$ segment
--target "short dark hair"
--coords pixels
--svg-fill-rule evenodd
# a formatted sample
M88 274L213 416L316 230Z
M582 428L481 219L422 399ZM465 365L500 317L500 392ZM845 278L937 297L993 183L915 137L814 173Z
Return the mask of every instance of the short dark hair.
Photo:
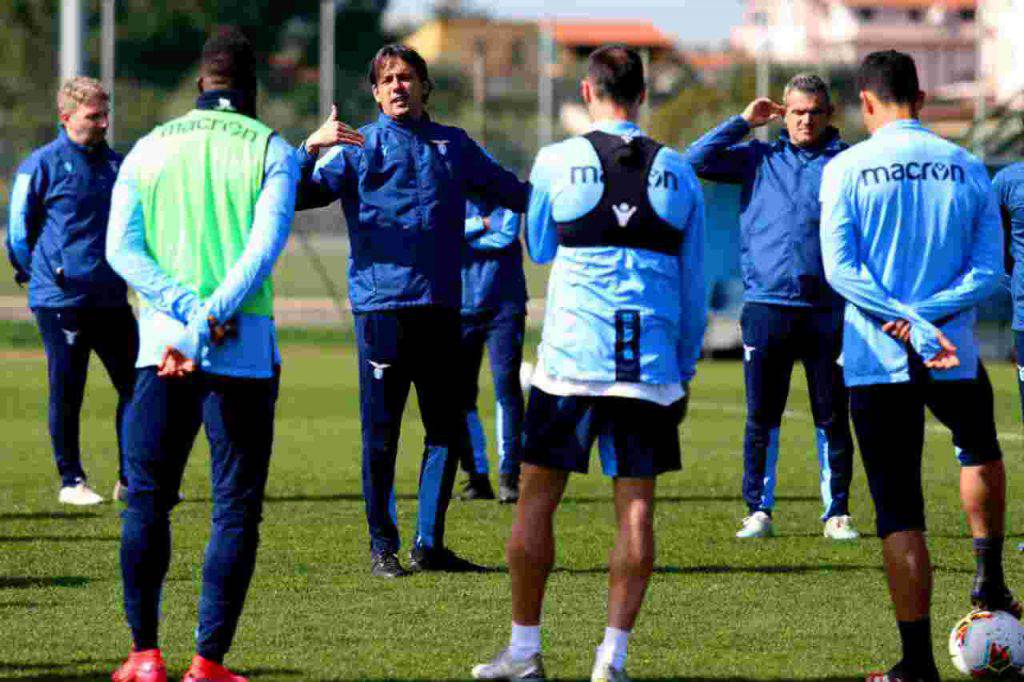
M639 102L645 88L644 69L642 59L635 49L620 44L612 44L599 47L590 54L588 59L587 78L595 89L595 93L599 99L609 99L622 106L632 106Z
M233 87L241 89L256 88L256 57L253 45L238 26L219 26L212 31L203 48L201 62L201 74L206 77L229 81Z
M911 55L892 50L874 52L867 55L862 62L857 73L857 87L859 91L870 91L884 103L911 104L917 101L920 89L916 65Z
M423 57L414 49L403 44L391 43L380 48L371 61L369 66L368 79L371 86L376 86L378 82L379 72L386 62L395 58L402 60L412 67L417 76L424 85L424 103L433 87L433 83L429 76L427 64Z

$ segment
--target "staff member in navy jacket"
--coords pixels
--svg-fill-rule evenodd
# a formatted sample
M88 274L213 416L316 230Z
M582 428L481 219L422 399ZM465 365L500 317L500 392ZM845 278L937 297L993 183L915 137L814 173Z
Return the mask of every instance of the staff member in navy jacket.
M819 186L824 165L848 146L829 122L833 111L826 84L817 75L803 74L794 77L784 89L784 106L763 97L752 102L741 115L730 118L695 142L685 153L701 179L741 184L741 260L746 301L741 317L748 416L745 429L743 495L749 511L736 537L765 537L773 534L772 517L780 424L786 403L794 361L801 360L805 368L817 438L825 537L854 540L858 535L849 518L848 503L853 448L848 419L848 396L837 361L841 350L842 303L824 279L819 238ZM741 141L752 129L782 117L786 127L776 142Z
M11 194L7 249L18 283L28 282L28 303L36 318L47 356L49 387L49 429L61 484L59 502L74 505L94 505L104 500L87 485L80 452L79 422L90 352L95 351L103 363L118 394L116 421L119 452L122 415L133 388L138 339L136 322L128 304L126 284L108 265L104 253L111 192L122 158L105 143L109 112L109 97L97 80L80 76L67 81L58 92L57 101L61 129L56 140L34 151L17 169ZM120 497L123 479L119 466L119 479L113 496Z
M460 451L468 446L460 402L452 397L452 356L460 343L461 264L467 194L524 213L530 188L495 162L463 130L434 123L424 109L432 86L423 57L407 46L387 45L371 61L369 77L373 95L381 110L378 120L360 129L359 135L337 120L336 112L297 151L301 170L298 209L324 206L340 198L350 238L349 287L358 347L363 453L363 487L371 544L371 573L381 577L397 577L407 573L398 560L399 541L393 487L401 418L411 385L415 385L426 435L420 476L417 532L410 555L411 570L467 571L480 569L443 546L444 523ZM334 147L317 162L320 149Z
M524 405L519 373L522 361L527 295L522 252L519 236L522 216L502 208L490 211L471 200L467 204L467 214L462 269L462 312L461 382L463 405L472 450L462 453L462 468L469 474L461 499L494 499L494 494L488 475L487 442L477 409L479 371L485 346L489 357L496 399L495 406L496 437L499 460L499 503L517 502Z

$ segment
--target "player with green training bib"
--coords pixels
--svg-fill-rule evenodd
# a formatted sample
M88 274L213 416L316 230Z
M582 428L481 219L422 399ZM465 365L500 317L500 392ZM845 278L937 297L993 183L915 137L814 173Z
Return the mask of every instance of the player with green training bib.
M203 565L196 655L184 681L245 682L222 665L230 647L255 564L259 524L271 450L280 361L272 316L273 296L269 274L288 237L294 209L298 169L287 142L255 118L255 59L252 47L238 31L224 29L204 46L197 107L191 112L156 129L138 143L126 159L114 191L107 245L108 261L137 292L142 303L136 387L124 430L128 492L123 518L121 556L125 609L134 644L129 659L113 676L114 682L165 682L167 674L158 643L161 590L170 559L170 512L176 503L183 470L201 424L210 443L213 501L212 530Z

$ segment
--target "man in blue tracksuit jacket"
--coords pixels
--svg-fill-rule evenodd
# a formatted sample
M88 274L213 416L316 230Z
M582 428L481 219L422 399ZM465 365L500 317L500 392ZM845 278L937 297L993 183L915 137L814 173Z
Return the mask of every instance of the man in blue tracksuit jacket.
M848 504L853 446L848 424L848 397L837 362L840 351L842 328L842 306L823 276L818 236L819 212L818 189L823 167L847 146L829 123L832 111L827 85L817 76L804 74L794 77L784 90L785 107L763 97L751 103L742 115L732 117L687 148L686 156L701 179L741 184L741 257L745 303L741 316L747 408L744 444L743 496L749 512L736 536L740 538L772 536L780 424L787 400L794 360L803 361L816 431L825 537L850 540L859 536L850 521ZM754 128L782 116L787 128L775 143L741 140Z
M976 305L991 295L1004 277L1001 224L985 166L968 152L928 131L916 120L923 101L912 57L895 51L868 54L857 73L862 113L871 138L838 156L825 170L821 185L821 242L826 276L835 290L847 300L843 344L844 374L851 393L851 413L874 505L888 582L903 645L903 659L889 672L870 676L868 680L938 681L932 650L929 615L931 569L924 536L925 524L921 472L926 407L950 430L961 468L960 490L978 564L970 601L977 607L1021 612L1005 584L1002 565L1005 497L1005 474L994 420L992 388L981 363L974 331Z
M1018 368L1018 384L1021 396L1022 418L1024 418L1024 161L1006 167L996 174L992 184L998 202L1004 225L1004 234L1008 234L1010 239L1009 245L1012 262L1011 290L1014 307L1012 327L1014 336Z
M301 171L298 205L300 209L326 205L340 198L350 237L349 288L358 347L363 451L363 489L370 535L372 574L388 578L406 574L397 557L399 540L393 492L395 466L402 415L411 385L415 385L426 434L421 468L417 532L409 558L412 570L478 570L477 566L458 557L444 546L444 522L461 448L468 448L460 402L450 397L452 366L444 360L459 346L460 274L467 194L523 213L529 193L528 187L490 158L463 130L434 123L423 109L432 86L423 57L407 46L391 45L383 47L371 62L370 83L381 112L377 121L359 129L365 143L336 146L317 161L318 150L337 144L353 132L333 116L297 150Z
M610 558L608 609L604 640L596 652L592 682L627 681L624 670L629 637L642 602L654 563L653 503L657 476L680 468L679 425L684 416L689 383L694 375L707 318L703 260L704 203L699 182L682 155L646 137L635 121L646 92L642 61L636 50L611 44L591 53L581 91L595 125L589 133L540 149L531 174L532 191L527 217L527 247L534 261L552 262L542 339L527 409L519 501L506 552L512 585L513 626L509 645L495 659L472 669L473 678L498 680L545 679L541 654L540 618L545 584L554 560L553 517L571 472L585 473L596 440L604 473L613 479L618 536Z
M122 416L133 386L138 337L135 319L128 304L126 284L109 266L103 254L111 192L122 158L105 143L110 99L97 80L77 76L63 85L57 97L62 126L57 139L33 152L17 169L11 194L7 249L19 283L28 282L28 303L37 320L47 358L49 386L49 430L61 483L59 501L82 506L102 502L103 498L89 488L81 461L79 429L90 351L95 351L104 365L119 396L115 424L119 446L119 478L114 497L120 491L122 450L120 443Z
M464 413L472 450L463 453L462 466L469 476L462 494L462 499L494 499L494 494L488 476L487 443L477 410L478 382L484 347L488 353L496 397L495 411L497 449L499 457L499 502L510 503L517 501L523 413L523 397L519 374L522 358L527 296L519 234L522 215L500 207L490 211L471 199L468 203L462 269L462 312L461 380Z

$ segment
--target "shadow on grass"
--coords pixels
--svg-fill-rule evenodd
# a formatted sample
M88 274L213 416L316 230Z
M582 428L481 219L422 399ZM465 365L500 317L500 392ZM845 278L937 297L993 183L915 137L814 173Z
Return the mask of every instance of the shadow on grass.
M336 494L310 495L303 494L283 495L266 495L263 502L267 503L304 502L328 502L343 501L358 502L362 503L364 500L362 493L338 493ZM416 494L406 493L394 495L397 500L415 500L419 498ZM187 501L209 501L209 499L202 500L189 498Z
M742 497L738 495L717 495L694 494L690 495L656 495L655 502L660 503L713 502L733 502L742 503ZM612 497L610 493L604 496L585 496L566 495L562 501L567 503L586 504L612 502ZM775 496L776 501L789 502L819 502L820 498L816 496Z
M26 608L34 608L44 606L45 603L33 601L23 600L21 601L12 601L0 603L0 611ZM6 667L5 663L0 662L0 668Z
M66 536L52 535L36 535L32 536L0 536L0 544L9 543L50 542L120 542L121 537L115 536L76 536L70 535Z
M0 662L0 682L42 682L47 681L82 682L109 682L111 671L122 662L119 658L109 660L94 660L72 661L65 664L49 664ZM255 668L242 671L247 675L254 676L301 677L307 675L302 671L284 668ZM103 666L103 670L95 672L73 673L65 672L68 668L81 665L90 665ZM38 674L9 676L3 673L11 670L20 671L39 671Z
M0 589L22 589L48 587L82 587L86 585L90 582L89 578L82 576L66 576L44 577L20 576L0 576Z
M664 676L666 677L631 677L632 682L781 682L791 680L800 680L800 682L863 682L864 676L842 676L797 678L745 677L734 676L730 677ZM322 679L326 682L416 682L424 678L404 678L390 677L374 678L335 677ZM589 682L590 678L571 678L551 677L552 682ZM471 682L471 677L437 679L432 677L433 682Z
M9 520L69 520L91 518L98 518L100 513L81 511L57 511L55 512L20 512L0 513L0 521Z
M747 566L741 565L656 566L653 570L654 574L669 575L733 574L803 574L825 572L882 571L882 565L825 564L805 564L803 565ZM577 575L598 574L607 573L607 566L583 568L556 567L552 572Z

